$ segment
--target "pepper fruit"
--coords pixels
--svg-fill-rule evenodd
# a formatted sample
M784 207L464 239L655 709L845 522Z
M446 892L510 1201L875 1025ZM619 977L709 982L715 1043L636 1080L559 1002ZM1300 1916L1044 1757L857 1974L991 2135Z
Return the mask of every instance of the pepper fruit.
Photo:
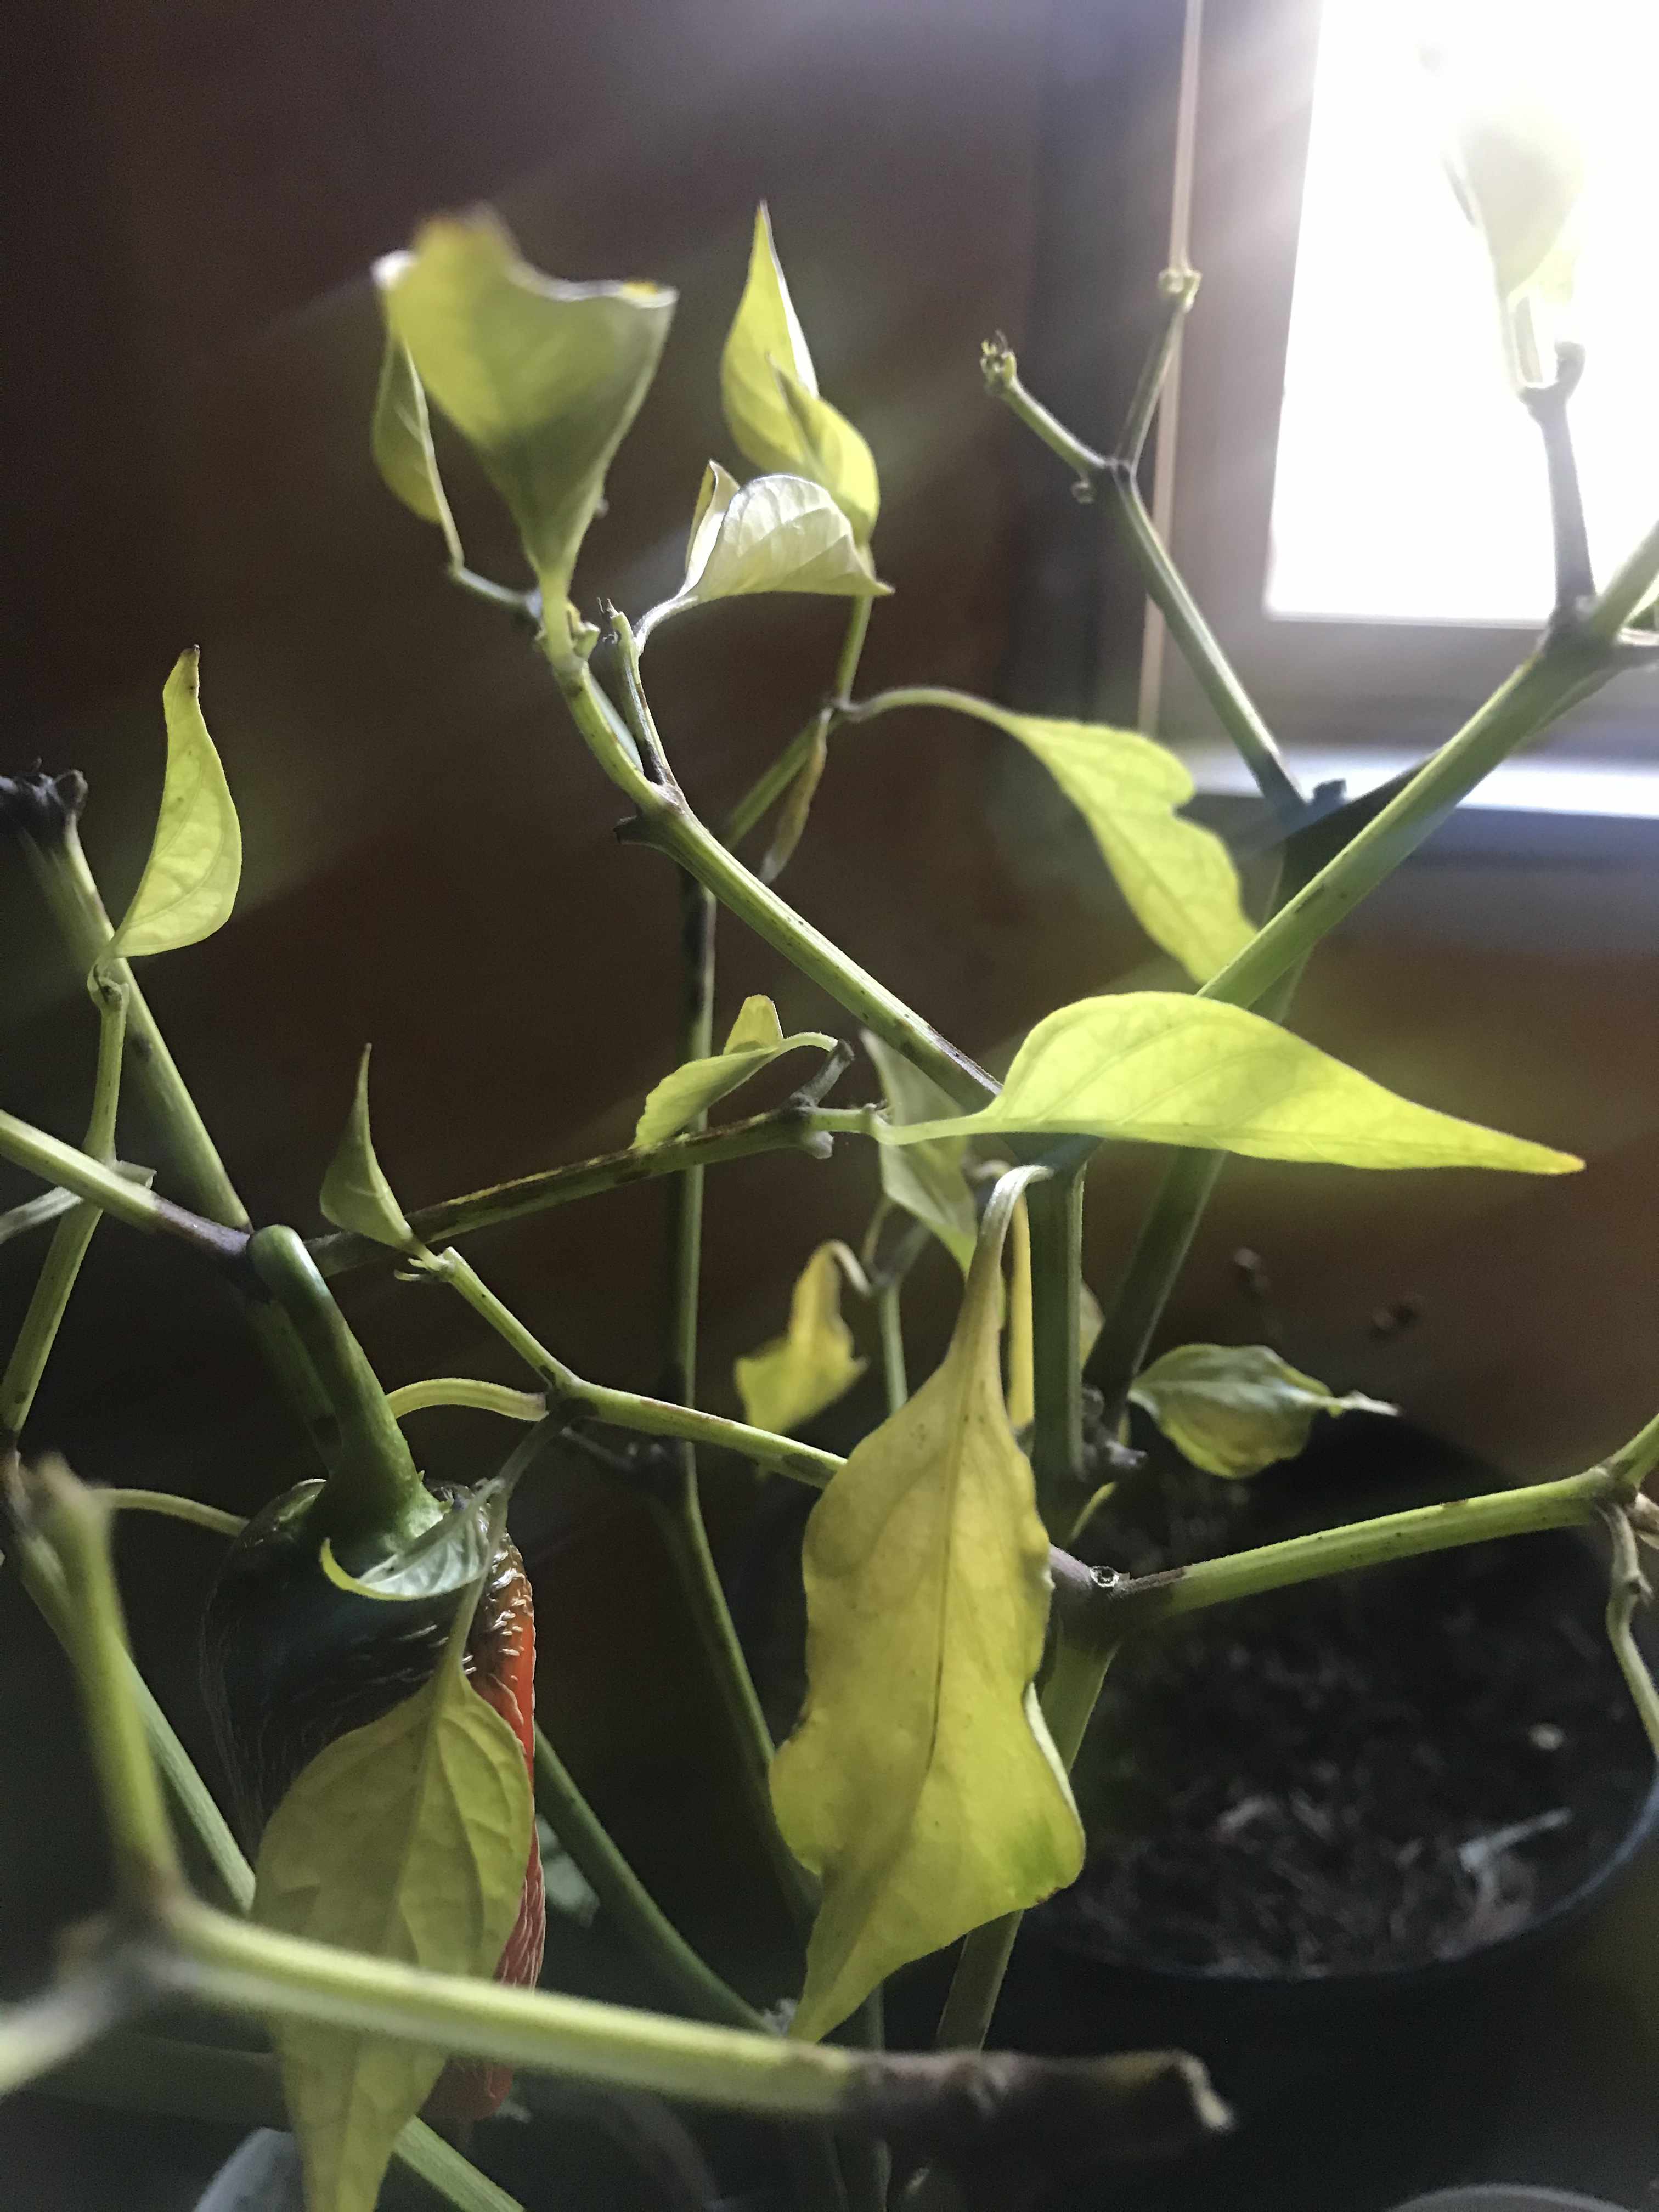
M201 1637L201 1680L214 1735L229 1782L236 1823L252 1853L267 1820L299 1774L330 1741L377 1718L416 1692L434 1673L453 1621L454 1595L392 1601L361 1596L325 1576L309 1510L325 1485L307 1480L274 1500L253 1517L229 1548L209 1597ZM514 1730L533 1780L535 1634L532 1593L517 1547L504 1536L483 1579L463 1661L471 1683ZM511 2068L458 2060L447 2067L424 2107L428 2119L470 2120L490 2117L508 2094ZM518 1918L495 1971L498 1981L532 1987L539 1976L546 1925L539 1844L532 1834ZM433 1485L432 1496L447 1504L457 1493Z

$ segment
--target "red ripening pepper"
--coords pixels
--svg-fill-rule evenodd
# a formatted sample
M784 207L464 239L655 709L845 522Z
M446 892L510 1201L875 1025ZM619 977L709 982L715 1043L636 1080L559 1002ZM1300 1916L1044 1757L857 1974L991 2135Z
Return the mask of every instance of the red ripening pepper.
M313 1480L277 1498L248 1523L229 1549L207 1602L201 1649L203 1690L245 1844L254 1852L267 1820L305 1766L336 1737L368 1724L416 1692L434 1671L453 1625L455 1596L394 1601L364 1598L329 1581L319 1564L319 1543L308 1528L308 1510L323 1486ZM535 1634L532 1594L516 1546L503 1537L479 1595L464 1657L467 1678L515 1732L533 1780ZM489 2118L508 2094L512 2069L484 2062L455 2060L445 2068L425 2106L425 2118L454 2121ZM539 1974L546 1927L539 1844L532 1832L518 1918L495 1972L508 1985L534 1986ZM447 1503L454 1493L434 1490Z

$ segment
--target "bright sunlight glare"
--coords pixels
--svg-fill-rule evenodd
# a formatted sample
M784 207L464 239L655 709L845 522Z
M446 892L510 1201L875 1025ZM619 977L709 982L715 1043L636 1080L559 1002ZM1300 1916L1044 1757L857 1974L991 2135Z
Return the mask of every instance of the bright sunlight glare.
M1548 520L1537 432L1505 379L1489 264L1443 172L1431 84L1419 51L1432 41L1477 71L1525 69L1583 125L1590 171L1579 215L1579 272L1565 331L1587 348L1587 368L1571 411L1593 557L1604 576L1659 511L1659 271L1655 269L1655 99L1659 82L1659 5L1643 0L1324 0L1277 459L1266 606L1273 616L1373 621L1538 623L1551 599Z

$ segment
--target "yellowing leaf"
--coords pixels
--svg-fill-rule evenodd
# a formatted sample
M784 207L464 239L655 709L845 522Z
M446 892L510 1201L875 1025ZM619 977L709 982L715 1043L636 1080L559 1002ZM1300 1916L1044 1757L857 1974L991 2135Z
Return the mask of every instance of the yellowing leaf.
M1194 1344L1170 1350L1140 1374L1129 1393L1188 1461L1206 1472L1222 1477L1246 1477L1303 1450L1317 1416L1357 1411L1392 1415L1398 1408L1359 1394L1336 1396L1322 1383L1291 1366L1267 1346Z
M377 267L389 328L407 349L424 390L465 437L514 515L551 617L564 601L581 540L601 498L605 472L651 382L672 318L675 293L653 283L563 283L524 264L508 233L489 214L427 223L410 253L387 257Z
M388 330L371 428L371 450L378 471L392 493L417 516L437 525L443 532L452 565L462 563L462 548L438 469L424 392L404 343Z
M773 1804L791 1850L823 1880L823 1895L809 1943L806 1984L791 2033L813 2039L833 2029L888 1973L993 1918L1033 1904L1078 1875L1084 1843L1074 1806L1030 1687L1042 1656L1050 1589L1047 1535L1036 1508L1031 1472L1009 1428L998 1363L1000 1257L1011 1203L1026 1176L1017 1171L994 1194L946 1358L913 1399L860 1445L823 1494L809 1521L803 1561L808 1607L807 1698L802 1720L772 1765Z
M779 1434L788 1434L807 1423L847 1392L862 1374L867 1363L855 1354L851 1334L841 1315L840 1302L842 1273L852 1257L840 1243L830 1241L814 1251L794 1285L787 1333L734 1363L734 1379L748 1423Z
M811 359L775 252L765 204L757 209L746 286L721 356L720 393L727 425L739 450L761 470L805 476L823 486L842 507L860 544L867 544L879 509L878 479L868 447L856 429L820 397Z
M1149 936L1200 983L1220 970L1255 933L1242 908L1236 870L1223 842L1206 828L1181 818L1176 811L1194 797L1194 785L1186 767L1166 749L1139 733L1105 726L1014 714L963 693L937 694L936 702L986 721L1016 739L1041 761L1083 816L1131 911Z
M378 1162L371 1135L368 1097L370 1048L366 1046L362 1054L352 1108L338 1146L324 1178L319 1199L324 1217L338 1227L397 1249L407 1250L416 1240Z
M635 631L640 647L659 622L685 609L736 596L781 591L867 598L887 593L890 588L878 580L842 509L820 485L798 475L766 475L741 486L718 463L711 462L706 472L689 544L685 579L678 592L645 614Z
M193 647L179 658L163 690L167 755L162 797L152 846L137 891L103 958L111 960L150 955L191 945L214 934L233 911L241 867L241 838L236 811L199 707L199 653Z
M466 1681L459 1663L470 1607L464 1603L456 1636L430 1683L383 1717L335 1740L302 1771L268 1823L258 1856L254 1918L277 1929L424 1968L484 1978L493 1974L516 1920L532 1832L531 1794L523 1753L512 1729ZM396 2136L423 2104L445 2063L441 2052L310 2022L275 2027L288 2108L302 2148L308 2212L372 2212Z
M684 1063L652 1089L634 1133L635 1148L659 1144L687 1127L705 1109L787 1053L811 1046L827 1052L835 1049L835 1039L821 1032L800 1032L785 1038L771 1001L760 994L746 1000L720 1054Z
M963 1166L966 1141L948 1136L925 1144L881 1149L878 1157L882 1190L890 1202L929 1228L967 1273L979 1231L975 1200ZM953 1103L938 1085L867 1030L861 1039L881 1080L890 1121L895 1124L939 1120L953 1114Z
M1412 1103L1258 1015L1214 1000L1164 992L1089 998L1061 1009L1039 1024L1021 1046L1000 1097L974 1115L875 1131L881 1142L896 1145L1004 1133L1066 1133L1222 1150L1259 1158L1331 1163L1372 1170L1474 1166L1548 1175L1574 1171L1583 1164L1570 1155Z

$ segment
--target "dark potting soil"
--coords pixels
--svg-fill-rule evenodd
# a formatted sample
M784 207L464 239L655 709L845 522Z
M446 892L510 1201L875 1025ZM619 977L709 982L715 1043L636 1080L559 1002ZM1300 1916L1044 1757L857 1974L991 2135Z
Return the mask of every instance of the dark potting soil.
M1652 1784L1651 1759L1601 1631L1602 1578L1595 1553L1568 1533L1468 1547L1218 1608L1140 1640L1115 1660L1073 1778L1090 1849L1080 1882L1041 1910L1049 1929L1101 1958L1222 1975L1303 1974L1411 1967L1478 1948L1541 1915L1596 1871L1630 1829ZM1249 1484L1223 1482L1176 1464L1130 1481L1089 1531L1088 1556L1133 1573L1231 1552L1316 1526L1496 1486L1461 1466L1444 1482L1378 1483L1378 1452L1439 1449L1405 1431L1396 1443L1359 1435Z

